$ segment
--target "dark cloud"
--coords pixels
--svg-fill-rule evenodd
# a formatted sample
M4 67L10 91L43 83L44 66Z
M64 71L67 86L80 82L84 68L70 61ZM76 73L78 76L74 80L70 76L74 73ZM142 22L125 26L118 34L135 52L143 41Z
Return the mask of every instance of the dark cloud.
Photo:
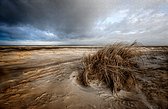
M6 23L10 25L16 24L19 23L24 22L23 18L24 19L26 17L25 14L26 13L25 6L23 6L21 2L16 0L1 0L0 3L0 22L2 23Z
M109 13L107 11L111 11L110 7L117 3L114 1L112 2L108 0L105 0L106 2L99 0L47 0L1 0L0 3L0 8L1 6L0 13L0 20L2 23L13 24L30 24L38 28L46 30L48 29L52 31L62 31L66 33L83 33L89 30L97 19L103 15L103 16Z

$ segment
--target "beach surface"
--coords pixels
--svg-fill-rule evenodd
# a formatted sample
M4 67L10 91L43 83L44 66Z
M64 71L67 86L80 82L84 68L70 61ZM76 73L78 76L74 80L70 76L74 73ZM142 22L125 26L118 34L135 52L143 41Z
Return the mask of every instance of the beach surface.
M139 70L134 73L137 81L139 93L121 91L116 95L112 94L108 88L100 87L84 87L79 84L76 80L79 70L80 66L82 66L81 60L83 56L94 53L102 47L58 47L50 46L46 47L40 46L41 47L35 46L17 46L13 47L7 46L2 46L0 49L0 108L5 109L167 109L168 107L168 47L140 47L134 48L143 52L144 55L141 56L141 60L138 60Z

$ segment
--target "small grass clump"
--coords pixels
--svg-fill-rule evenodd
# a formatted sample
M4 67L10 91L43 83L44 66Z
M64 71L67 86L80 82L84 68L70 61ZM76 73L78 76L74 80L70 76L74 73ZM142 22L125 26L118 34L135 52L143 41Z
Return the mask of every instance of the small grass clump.
M136 67L137 65L136 61L133 58L141 55L141 53L133 48L135 45L135 43L131 44L131 45L119 43L116 44L110 45L103 48L98 51L94 54L89 54L89 55L84 57L82 63L83 61L83 69L84 69L80 77L82 81L83 85L87 86L89 85L89 81L93 80L97 80L102 82L106 84L111 90L112 92L116 92L122 89L122 90L126 90L129 91L136 86L136 81L131 69Z

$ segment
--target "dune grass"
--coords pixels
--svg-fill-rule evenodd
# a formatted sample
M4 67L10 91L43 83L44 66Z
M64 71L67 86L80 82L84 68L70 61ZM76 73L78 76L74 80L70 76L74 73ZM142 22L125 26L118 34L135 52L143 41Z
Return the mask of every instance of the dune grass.
M89 81L92 80L97 80L103 82L109 87L112 92L116 92L122 89L122 90L126 90L129 91L133 88L135 87L136 83L135 77L133 74L131 69L135 68L137 65L136 61L132 58L137 57L138 57L142 54L140 52L132 48L135 46L135 43L134 43L130 45L121 43L117 43L115 44L106 46L98 51L94 54L89 54L88 56L84 56L82 61L83 63L83 71L80 77L84 86L89 86Z

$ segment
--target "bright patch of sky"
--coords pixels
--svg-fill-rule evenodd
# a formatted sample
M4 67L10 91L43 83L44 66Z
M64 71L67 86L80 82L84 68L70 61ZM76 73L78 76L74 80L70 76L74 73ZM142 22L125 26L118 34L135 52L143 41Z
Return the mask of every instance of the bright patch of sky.
M114 12L109 16L103 19L98 20L96 23L95 29L99 30L97 31L102 30L100 31L107 29L105 28L109 25L111 25L115 23L119 23L123 20L124 20L125 17L127 17L129 11L127 8L126 10L122 10L115 12Z

